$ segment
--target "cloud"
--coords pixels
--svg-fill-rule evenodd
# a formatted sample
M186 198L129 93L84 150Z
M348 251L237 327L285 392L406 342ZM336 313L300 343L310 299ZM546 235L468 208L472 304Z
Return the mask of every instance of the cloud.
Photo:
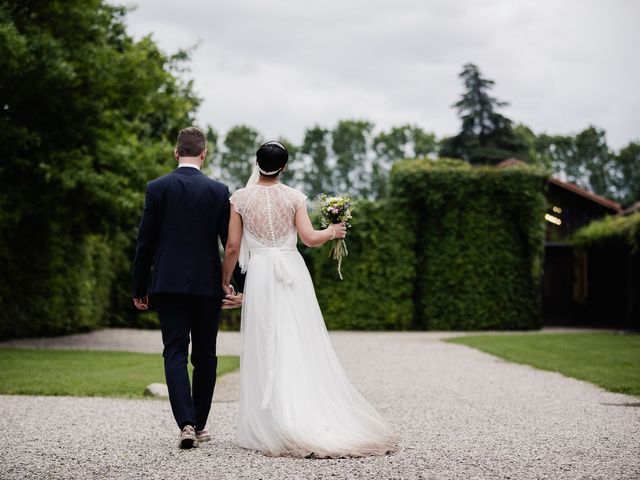
M198 117L203 124L209 123L222 132L238 122L252 125L269 138L281 136L300 142L304 129L314 124L332 126L341 118L361 118L373 120L379 129L410 121L441 135L454 134L460 125L451 106L463 90L457 75L466 61L476 62L487 77L496 80L495 95L512 104L504 112L515 121L526 123L537 131L572 134L592 123L607 130L610 143L617 148L640 136L640 66L635 60L635 48L640 42L640 29L635 28L640 15L640 3L633 0L567 0L562 2L523 0L516 2L505 0L424 1L334 0L296 2L292 0L236 0L232 2L137 0L137 9L128 16L129 30L137 37L151 33L162 48L169 52L199 44L191 63L197 93L204 98Z

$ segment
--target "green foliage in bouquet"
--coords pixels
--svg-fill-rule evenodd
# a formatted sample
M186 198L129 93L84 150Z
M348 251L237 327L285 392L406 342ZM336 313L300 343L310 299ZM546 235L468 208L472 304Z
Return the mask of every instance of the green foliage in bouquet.
M349 228L349 223L352 218L352 206L353 202L349 196L335 196L329 197L323 193L320 198L320 215L322 228L326 228L333 224L344 223ZM343 280L341 269L343 258L349 255L345 239L333 239L329 256L333 259L337 261L337 270L339 278Z

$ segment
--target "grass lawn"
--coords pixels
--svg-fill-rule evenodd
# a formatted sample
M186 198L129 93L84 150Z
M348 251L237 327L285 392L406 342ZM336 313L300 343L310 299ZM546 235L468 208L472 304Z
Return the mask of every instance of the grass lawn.
M483 335L458 337L447 340L452 343L464 344L514 362L527 364L540 369L555 371L570 377L590 382L610 391L640 396L640 335L623 335L604 333L578 333L574 334L531 334Z
M0 394L57 395L115 397L126 397L133 398L142 397L145 387L151 383L165 383L162 355L158 354L100 351L0 348ZM240 365L237 356L220 356L218 360L218 376L234 370Z

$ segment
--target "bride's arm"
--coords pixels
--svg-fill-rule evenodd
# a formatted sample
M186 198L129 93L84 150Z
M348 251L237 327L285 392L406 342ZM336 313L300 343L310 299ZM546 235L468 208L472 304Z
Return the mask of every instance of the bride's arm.
M322 230L316 230L314 229L308 214L307 210L304 206L296 209L295 219L295 223L298 234L303 243L310 247L316 247L321 245L334 238L344 238L346 235L346 227L344 223L334 224Z
M227 241L224 254L222 280L223 288L227 294L231 290L230 285L233 273L238 260L243 227L241 217L237 212L234 205L232 203L230 214Z

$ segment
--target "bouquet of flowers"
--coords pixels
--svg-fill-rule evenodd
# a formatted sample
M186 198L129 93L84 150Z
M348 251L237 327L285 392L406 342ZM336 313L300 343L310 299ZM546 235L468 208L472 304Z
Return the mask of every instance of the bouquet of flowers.
M350 197L346 196L328 196L323 194L320 198L320 208L321 222L324 229L330 225L344 222L349 227L349 221L352 217L352 202ZM338 261L338 273L341 280L343 279L341 272L342 259L348 255L345 239L334 239L329 256Z

